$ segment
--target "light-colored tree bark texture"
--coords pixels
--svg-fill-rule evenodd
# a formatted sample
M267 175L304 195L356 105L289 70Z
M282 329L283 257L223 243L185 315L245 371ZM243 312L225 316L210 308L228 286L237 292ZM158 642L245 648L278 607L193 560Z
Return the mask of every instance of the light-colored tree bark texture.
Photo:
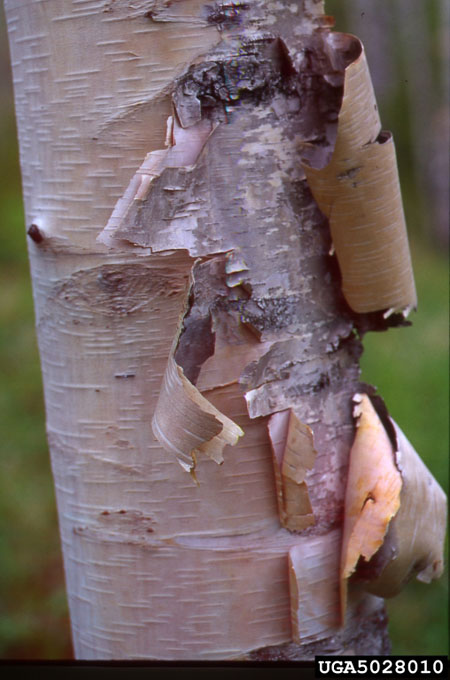
M254 0L222 4L198 0L5 0L11 49L29 248L52 466L54 476L75 653L79 659L308 659L319 653L389 653L383 597L394 593L414 572L426 581L440 574L444 496L427 472L417 473L416 456L370 387L359 383L360 338L367 331L405 323L406 309L416 304L391 138L381 130L361 44L356 38L333 33L321 0ZM400 510L418 505L418 535ZM351 451L351 487L345 497ZM425 513L424 504L434 508L432 522Z

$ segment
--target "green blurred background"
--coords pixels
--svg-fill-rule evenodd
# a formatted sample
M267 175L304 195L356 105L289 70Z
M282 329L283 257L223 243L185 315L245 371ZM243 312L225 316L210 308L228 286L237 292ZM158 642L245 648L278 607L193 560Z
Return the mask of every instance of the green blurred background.
M358 34L365 44L384 125L394 131L419 298L419 310L412 316L413 326L366 336L362 364L364 380L377 385L391 412L443 487L448 491L448 288L447 284L448 204L448 6L445 0L327 0L327 11L337 17L336 29ZM3 178L0 184L0 332L0 468L0 659L65 659L72 655L54 496L47 446L40 371L34 328L33 309L27 257L7 40L2 14L0 22L0 138ZM447 574L429 586L414 582L388 604L391 636L394 654L446 654L448 650L448 617Z

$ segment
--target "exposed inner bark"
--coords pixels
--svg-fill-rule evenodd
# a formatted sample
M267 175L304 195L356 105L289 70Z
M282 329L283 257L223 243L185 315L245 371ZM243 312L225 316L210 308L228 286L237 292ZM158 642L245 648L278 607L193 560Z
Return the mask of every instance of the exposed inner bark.
M386 408L374 410L371 400L365 395L355 395L355 400L360 403L355 412L360 419L357 432L350 456L350 465L346 496L346 512L342 553L343 577L348 576L352 550L358 545L357 557L361 556L356 564L353 557L354 580L363 583L368 591L383 597L391 597L397 594L414 575L420 580L428 583L442 574L446 515L446 499L443 491L432 476L400 429L386 414ZM374 521L373 526L382 536L382 545L373 555L373 530L364 519L365 505L360 510L361 500L365 495L372 506L368 512L390 520L388 525ZM401 481L401 486L388 484L388 478L395 476ZM394 512L389 508L394 487L396 498ZM365 464L371 468L372 472L360 474ZM360 496L352 511L352 499ZM358 540L358 522L362 530ZM381 410L384 420L378 415ZM358 517L355 524L355 510Z

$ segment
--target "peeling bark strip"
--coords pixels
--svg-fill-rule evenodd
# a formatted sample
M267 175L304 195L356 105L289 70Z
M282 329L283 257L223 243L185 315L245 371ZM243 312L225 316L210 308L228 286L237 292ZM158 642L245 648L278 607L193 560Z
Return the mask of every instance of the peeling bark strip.
M390 525L387 538L391 535L396 555L380 574L368 587L369 591L384 597L395 596L413 576L426 584L442 575L444 568L444 544L447 516L447 500L444 492L396 423L392 421L397 437L396 463L402 475L403 485L400 500L400 508Z
M347 592L347 580L355 570L361 556L368 562L382 545L390 522L400 508L400 495L402 484L401 475L396 466L392 444L367 395L355 395L356 404L354 415L357 420L357 430L355 440L351 450L345 502L344 531L342 546L342 558L341 571L342 585L341 598L342 616L345 615Z
M214 407L184 375L183 368L176 363L172 352L169 358L152 423L154 433L165 449L175 454L181 466L195 476L195 468L198 454L202 453L220 465L223 461L222 449L227 445L234 445L244 433L240 427Z
M307 472L313 468L316 455L314 448L312 429L300 422L293 411L289 410L275 414L269 419L268 428L272 446L277 498L281 525L292 531L300 531L315 523L313 511L311 505L305 480Z
M390 313L399 310L408 311L416 306L417 302L397 169L393 139L390 133L382 131L375 98L363 47L358 39L349 35L330 33L328 37L328 48L332 61L336 59L334 53L346 50L355 53L355 57L345 69L344 94L338 120L337 138L332 156L326 164L312 160L304 168L312 192L321 210L329 218L332 237L342 276L342 290L349 305L355 312L370 312L387 309Z
M356 403L354 414L357 421L357 432L351 452L345 503L345 515L341 562L341 597L342 615L345 617L347 580L354 572L356 579L364 584L368 591L383 597L395 596L415 573L421 581L429 582L442 574L446 515L446 496L394 421L390 423L396 442L395 448L368 395L358 393L354 399Z
M161 175L165 177L170 176L172 169L178 175L182 176L180 181L172 186L168 185L163 188L166 192L165 199L170 200L171 194L182 191L188 183L196 162L207 140L215 128L209 120L200 121L186 133L171 115L167 120L166 150L158 150L148 153L144 161L131 180L124 194L117 202L113 212L99 239L103 243L114 246L119 238L127 238L127 233L122 230L123 224L136 218L135 213L139 215L142 203L147 197ZM152 248L154 252L170 250L171 245L170 241L164 240L159 244L152 241ZM152 205L153 211L158 212L159 205ZM180 246L177 240L173 245L174 249Z
M360 390L358 360L362 350L358 332L393 324L379 313L354 314L343 298L327 220L317 207L304 176L301 160L322 153L328 162L335 147L346 66L355 62L354 40L330 36L322 2L315 0L205 4L204 0L63 0L24 2L5 0L14 69L27 225L34 224L29 243L48 424L76 657L86 659L312 659L315 653L386 653L388 649L383 602L356 583L349 583L346 625L336 628L339 617L339 554L348 457L353 439L352 396ZM199 452L205 453L195 470L198 487L187 477Z

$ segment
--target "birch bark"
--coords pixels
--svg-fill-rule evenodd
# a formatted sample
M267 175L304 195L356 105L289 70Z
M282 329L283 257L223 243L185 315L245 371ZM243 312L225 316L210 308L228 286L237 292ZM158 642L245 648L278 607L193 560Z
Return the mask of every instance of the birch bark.
M319 653L386 653L388 648L383 600L351 586L346 626L339 623L339 553L348 454L353 437L352 395L360 390L358 360L362 348L355 330L382 323L377 316L352 314L343 299L327 223L313 201L300 164L305 145L314 137L332 138L340 86L326 86L317 35L327 29L320 0L207 5L201 0L170 2L154 0L38 0L27 3L5 0L11 48L30 256L49 436L75 650L77 658L217 659L310 658ZM176 114L188 129L199 108L189 89L201 89L201 117L210 119L213 131L178 203L180 173L166 173L161 193L168 196L154 220L167 221L171 241L156 247L142 236L140 246L109 249L96 240L146 153L163 149L174 89L181 93ZM198 487L155 438L151 425L173 339L181 331L176 360L210 403L241 427L245 434L234 448L224 448L222 465L199 454L196 467ZM305 507L290 501L278 450L299 452L292 442L304 437L312 464L288 484L306 485ZM280 526L280 503L294 517L315 516L301 532ZM204 68L205 62L223 65L220 77ZM199 197L208 201L208 212L198 221ZM192 267L194 279L187 310L184 306ZM197 218L189 244L183 235Z

